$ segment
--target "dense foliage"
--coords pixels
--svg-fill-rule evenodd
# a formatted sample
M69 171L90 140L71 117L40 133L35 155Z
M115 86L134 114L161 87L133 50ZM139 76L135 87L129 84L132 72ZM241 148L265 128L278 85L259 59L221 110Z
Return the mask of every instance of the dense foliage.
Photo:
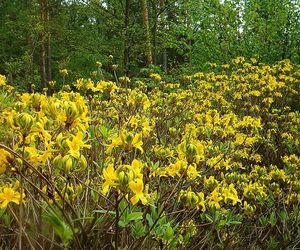
M300 246L300 144L300 119L299 106L300 66L284 60L272 65L258 63L254 58L246 62L243 57L237 57L229 64L211 64L211 72L186 75L178 82L165 82L160 75L153 73L143 80L134 80L127 77L119 77L117 82L98 80L99 71L90 79L81 78L69 85L65 84L62 90L51 95L39 93L19 93L1 76L1 120L2 128L0 150L0 242L1 246L43 249L58 248L95 249L237 249L294 249ZM67 71L61 73L64 79Z

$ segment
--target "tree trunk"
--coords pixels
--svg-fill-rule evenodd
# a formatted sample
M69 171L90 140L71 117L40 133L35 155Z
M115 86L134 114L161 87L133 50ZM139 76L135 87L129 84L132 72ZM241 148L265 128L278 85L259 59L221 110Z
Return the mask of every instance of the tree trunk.
M166 74L168 70L168 65L167 61L168 59L167 50L164 45L163 48L163 53L162 57L163 63L163 69ZM163 32L166 28L166 16L164 12L164 10L161 14L161 19ZM160 8L163 10L165 7L165 0L161 0L160 3Z
M143 23L144 27L145 37L146 48L145 49L146 61L146 65L148 66L152 64L153 62L151 47L151 42L150 37L149 26L148 11L147 0L141 0L142 4Z
M129 16L130 4L130 0L126 0L125 7L124 24L125 33L124 46L124 75L127 76L128 76L129 72L129 65L130 61L129 56L129 35L128 31L129 23Z
M42 25L42 30L39 35L40 49L40 64L41 82L42 85L45 89L47 86L47 80L46 61L46 57L45 38L45 27L46 9L46 0L40 0L40 17Z
M157 37L158 21L158 13L156 1L154 1L153 4L153 8L154 22L152 30L153 42L153 64L156 65L157 63Z
M48 5L47 12L47 27L48 25L47 37L48 41L47 42L47 74L47 78L48 82L51 81L52 81L52 61L51 57L52 55L51 38L51 32L49 27L50 23L50 10Z

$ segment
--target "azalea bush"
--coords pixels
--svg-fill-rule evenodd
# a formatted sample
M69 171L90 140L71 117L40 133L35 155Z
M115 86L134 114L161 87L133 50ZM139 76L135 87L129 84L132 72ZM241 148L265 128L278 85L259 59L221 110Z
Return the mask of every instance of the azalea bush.
M300 246L300 114L299 109L300 67L286 60L270 65L259 64L253 57L249 62L239 56L229 64L223 65L212 64L210 73L201 72L180 77L177 82L166 82L159 74L151 73L147 79L138 80L121 77L115 82L102 80L80 79L52 95L45 93L17 93L12 86L7 85L4 76L0 77L1 96L8 101L1 107L0 182L0 247L48 248L109 249L290 249Z

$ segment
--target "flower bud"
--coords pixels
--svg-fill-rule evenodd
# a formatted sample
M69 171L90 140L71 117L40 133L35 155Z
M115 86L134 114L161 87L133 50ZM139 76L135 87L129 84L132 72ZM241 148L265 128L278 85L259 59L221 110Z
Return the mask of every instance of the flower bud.
M192 195L191 204L193 205L197 205L199 201L199 197L197 195L193 193Z
M53 160L53 166L58 169L61 170L63 167L63 157L60 155L56 156Z
M17 125L23 130L25 131L23 132L28 132L32 126L34 121L34 119L30 114L24 113L22 113L18 115L15 120L16 125Z
M130 132L126 134L125 141L127 144L130 144L132 141L134 137L134 135Z
M118 174L119 183L123 186L126 186L128 183L128 176L126 172L122 171Z
M68 139L61 134L63 133L61 133L57 136L56 141L57 145L61 148L60 149L64 150L68 149L67 140Z
M79 170L85 170L87 167L87 163L86 158L82 155L81 155L79 160L78 163Z
M118 65L114 64L112 66L112 70L115 71L118 67Z
M65 155L63 158L63 167L66 172L70 172L71 168L72 170L73 165L73 161L72 156L69 155Z
M66 107L66 114L69 119L75 119L77 117L78 113L77 107L76 107L75 103L70 103L72 104L67 104Z
M197 154L197 149L195 145L193 144L188 144L186 148L186 152L188 156L193 156Z

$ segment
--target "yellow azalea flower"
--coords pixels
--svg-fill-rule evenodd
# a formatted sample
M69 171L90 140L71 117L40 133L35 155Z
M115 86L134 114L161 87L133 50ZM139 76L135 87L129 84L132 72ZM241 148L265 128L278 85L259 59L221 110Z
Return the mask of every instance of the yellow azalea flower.
M4 86L6 82L6 77L5 76L0 74L0 86Z
M41 134L40 138L45 140L46 143L49 143L51 139L51 134L46 130L45 129L46 126L49 121L47 118L48 117L40 117L38 121L34 123L34 125L32 129L33 132L38 132L36 133Z
M211 194L208 199L208 204L209 206L217 208L217 209L221 207L220 206L219 202L222 201L222 198L219 192L219 188L215 188Z
M187 175L189 178L189 179L193 180L197 178L199 175L200 177L200 175L197 170L195 163L194 165L189 165L187 171Z
M119 77L119 79L120 83L124 84L129 83L132 81L128 78L130 77L123 76L121 77Z
M166 167L165 170L168 175L169 176L173 177L177 176L179 177L181 173L181 170L186 168L187 164L186 162L182 160L178 160L177 162Z
M59 111L61 112L57 113L57 120L61 123L65 123L67 119L67 117L64 111Z
M138 133L134 135L133 133L125 131L122 131L117 138L112 139L112 141L110 145L108 147L106 151L106 153L111 154L113 148L121 146L125 151L129 151L133 149L133 148L137 148L138 149L143 153L144 151L142 147L143 144L142 139L142 134Z
M141 147L143 144L142 139L142 135L140 134L136 134L133 139L131 145L136 148L140 150L142 154L144 151L142 147Z
M202 192L198 192L197 194L199 198L198 206L202 206L201 207L202 212L205 212L206 210L205 204L204 193Z
M195 140L191 142L190 143L184 140L183 142L179 144L177 148L179 159L185 159L190 163L194 162L197 163L202 160L204 159L204 146L200 141L196 140Z
M139 125L140 120L139 119L137 116L133 116L130 120L129 123L132 128L137 129Z
M169 158L173 157L174 153L170 148L160 147L153 147L154 152L157 157L163 160Z
M0 200L1 204L0 207L3 208L7 206L9 204L7 203L13 202L17 204L19 204L21 200L21 196L19 192L13 190L13 188L9 187L5 187L0 193Z
M137 204L140 199L143 205L144 203L144 206L147 202L147 200L144 195L143 190L144 189L143 180L140 178L139 178L134 181L130 181L129 183L129 187L134 194L134 195L130 200L133 205Z
M236 136L235 143L235 144L240 145L242 145L245 141L247 137L248 136L242 133L238 133L234 136Z
M145 119L142 123L142 132L143 136L149 136L151 129L150 125L148 120Z
M69 73L67 69L62 69L58 71L60 72L59 73L63 76L67 76Z
M6 150L2 149L0 149L0 174L3 174L6 170L7 165L8 167L9 161L8 163L8 158L10 155Z
M129 177L130 175L130 180L134 179L135 178L142 178L142 174L141 171L143 167L143 164L138 160L134 159L132 162L132 164L128 166L129 171L130 169Z
M227 204L228 200L231 200L232 201L232 205L236 205L238 203L236 202L241 202L241 201L238 197L238 195L236 189L235 189L233 184L230 184L228 188L224 188L223 191L222 196L223 194L224 200Z
M214 176L210 176L207 178L208 177L204 177L204 187L208 189L212 187L213 187L217 186L218 182L215 178Z
M150 73L150 78L152 78L152 80L156 82L160 82L161 80L161 76L159 74L153 73L151 75Z
M110 145L108 145L108 147L106 151L107 154L111 154L113 149L116 147L120 146L121 144L122 146L122 142L119 137L112 139L112 141Z
M91 147L90 145L86 145L83 141L83 133L79 132L75 135L77 136L73 136L72 140L67 139L66 142L69 148L68 154L69 154L75 158L78 159L80 156L80 149L84 147L86 148L90 148Z
M135 108L142 107L144 109L146 109L150 107L150 102L146 94L145 94L141 92L137 92L136 90L132 90L129 95L128 98L128 105L131 105L137 107Z
M109 166L103 170L103 174L105 181L102 186L102 192L104 195L108 192L110 187L113 187L117 185L118 177L117 173L114 168L113 165L114 164L109 164Z
M45 163L47 159L48 159L52 156L52 152L51 151L39 152L37 148L32 146L30 147L25 147L25 155L26 157L29 161L30 162L35 164L40 163Z
M23 104L28 105L30 101L31 97L31 95L29 93L25 93L20 96L20 100Z
M257 206L253 205L248 204L248 202L246 201L244 201L243 205L243 209L246 214L252 214L254 211L255 213L256 207Z
M183 200L185 202L188 207L192 208L196 207L197 208L201 207L202 212L205 212L206 210L205 203L204 194L205 193L201 192L196 193L191 190L191 187L190 187L186 190L181 190L179 194L179 199Z
M260 196L265 197L268 195L264 192L264 186L259 184L260 183L254 182L256 183L251 183L247 184L244 188L244 192L243 193L245 197L253 198L259 194Z

